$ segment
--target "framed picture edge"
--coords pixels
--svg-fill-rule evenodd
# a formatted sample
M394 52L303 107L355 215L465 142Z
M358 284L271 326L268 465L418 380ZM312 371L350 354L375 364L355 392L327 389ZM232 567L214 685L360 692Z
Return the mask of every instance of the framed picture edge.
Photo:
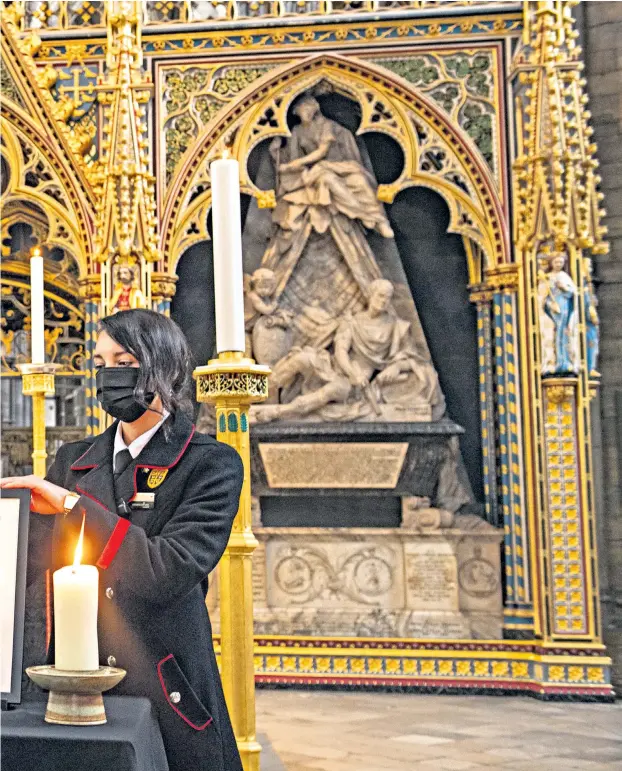
M29 527L30 501L31 491L27 489L4 489L0 491L0 500L10 498L19 500L19 515L18 526L14 616L11 679L11 691L1 693L2 705L18 705L21 701L23 653L24 643L25 605L27 572L28 539Z

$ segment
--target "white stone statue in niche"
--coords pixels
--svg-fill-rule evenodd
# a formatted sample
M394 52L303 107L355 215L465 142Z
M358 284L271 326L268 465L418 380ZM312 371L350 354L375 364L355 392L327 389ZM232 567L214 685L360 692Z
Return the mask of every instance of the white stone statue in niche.
M545 273L541 271L538 292L540 299L540 317L542 356L542 375L579 374L578 304L578 290L576 284L564 269L565 255L554 252L548 259L549 270Z
M319 100L307 91L292 108L299 121L286 141L278 136L269 147L277 175L276 206L272 213L273 231L267 248L260 257L261 270L274 285L258 302L257 290L248 289L248 327L253 326L253 352L256 360L273 366L272 389L279 389L279 404L268 404L252 409L258 420L303 419L321 421L431 421L443 417L445 403L383 204L377 199L377 184L365 146L349 129L321 113ZM259 347L255 339L259 313L267 326L285 312L291 337L287 356L276 356L276 345L265 334Z

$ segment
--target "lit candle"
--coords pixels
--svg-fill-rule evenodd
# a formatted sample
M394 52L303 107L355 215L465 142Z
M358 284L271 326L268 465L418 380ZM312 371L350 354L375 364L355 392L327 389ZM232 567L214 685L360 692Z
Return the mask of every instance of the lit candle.
M212 190L212 222L214 271L216 327L217 349L218 353L229 351L244 352L245 348L242 250L241 229L239 174L239 165L237 161L228 157L213 161L210 167Z
M96 567L88 565L81 565L82 549L84 534L84 519L75 553L74 564L55 571L53 576L54 592L55 652L55 667L60 670L79 671L88 671L97 670L99 666L97 627L98 593L98 571Z
M30 261L31 281L31 344L32 364L44 364L44 268L42 252L39 247L34 247L31 251Z

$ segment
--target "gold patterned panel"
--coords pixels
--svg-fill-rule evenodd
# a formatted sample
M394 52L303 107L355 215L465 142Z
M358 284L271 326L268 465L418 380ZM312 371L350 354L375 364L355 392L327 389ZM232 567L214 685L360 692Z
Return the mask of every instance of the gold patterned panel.
M92 189L88 181L82 156L76 155L72 137L48 90L39 83L38 72L25 44L20 45L15 36L16 31L4 13L1 18L2 30L1 36L3 83L7 77L20 97L19 103L7 97L6 90L0 93L1 110L2 154L8 170L0 203L3 215L3 238L12 217L16 217L20 210L27 211L40 221L34 225L38 238L44 237L48 246L60 248L74 258L81 273L85 273L92 243Z
M251 373L227 373L218 372L197 378L197 401L205 401L211 398L235 398L246 396L253 398L266 398L268 394L268 383L266 375Z
M198 136L219 111L237 97L247 86L282 62L267 62L262 59L261 64L238 62L232 65L202 63L190 64L163 65L158 68L156 80L162 97L161 135L165 138L160 147L160 167L163 171L160 184L163 189L172 178L184 153L196 140Z
M499 116L503 114L499 65L499 50L493 46L483 46L478 48L461 48L437 50L420 50L406 54L376 55L370 60L402 77L422 92L430 96L473 141L490 167L498 183L501 169L502 146L499 125Z
M584 635L588 633L585 574L585 549L580 501L580 480L577 445L576 400L573 385L560 384L544 385L545 401L545 430L546 466L549 518L549 550L552 586L553 632L557 635Z
M57 375L82 376L85 356L84 343L84 312L78 305L77 297L70 298L67 282L58 280L57 267L46 260L45 273L46 290L45 295L45 310L46 320L44 333L46 361L55 364ZM2 375L18 376L21 367L30 361L30 320L28 266L13 259L4 261L1 291L2 314L0 335Z

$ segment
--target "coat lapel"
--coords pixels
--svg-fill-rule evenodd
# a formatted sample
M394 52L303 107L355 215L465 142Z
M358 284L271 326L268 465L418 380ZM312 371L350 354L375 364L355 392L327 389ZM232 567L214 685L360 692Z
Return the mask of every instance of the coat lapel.
M116 501L112 463L114 440L117 428L116 422L96 438L85 453L72 464L71 469L76 472L87 471L84 475L80 477L76 485L76 491L85 494L96 501L109 510L115 511L116 507Z
M117 510L117 501L123 500L129 503L135 497L137 489L137 474L141 468L163 472L171 468L179 462L186 450L194 433L195 427L185 415L179 413L168 418L170 426L168 440L165 435L163 426L159 429L136 459L131 462L121 476L115 482L113 474L112 458L118 421L95 439L88 451L72 465L72 471L89 470L78 482L76 489L94 499L111 511Z

